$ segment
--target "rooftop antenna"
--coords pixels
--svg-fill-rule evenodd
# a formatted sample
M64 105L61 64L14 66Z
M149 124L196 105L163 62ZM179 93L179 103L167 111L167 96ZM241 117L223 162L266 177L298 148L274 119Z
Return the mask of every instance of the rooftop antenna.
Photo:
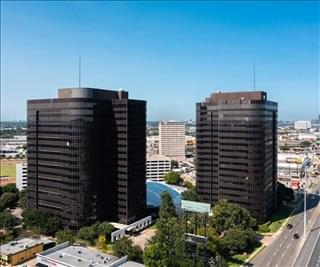
M255 91L256 90L256 86L255 73L255 64L253 64L253 90Z
M79 74L78 72L79 78L79 88L81 88L81 56L79 56L79 64L78 68Z

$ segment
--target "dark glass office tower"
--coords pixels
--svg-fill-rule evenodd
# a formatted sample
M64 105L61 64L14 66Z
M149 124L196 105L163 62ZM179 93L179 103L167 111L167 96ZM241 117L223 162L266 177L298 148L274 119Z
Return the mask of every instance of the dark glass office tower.
M215 204L218 200L224 199L237 203L250 211L252 216L256 218L261 223L276 209L277 153L277 103L268 101L266 92L252 91L254 92L214 93L202 103L197 103L196 109L197 117L196 140L197 149L196 154L196 165L197 191L202 201Z
M111 220L129 224L145 215L146 203L145 169L146 129L146 102L128 99L128 93L124 91L115 91L87 88L73 88L71 89L59 89L58 98L38 100L29 100L27 104L28 130L27 142L28 146L28 206L46 211L59 217L65 226L75 229L98 220Z

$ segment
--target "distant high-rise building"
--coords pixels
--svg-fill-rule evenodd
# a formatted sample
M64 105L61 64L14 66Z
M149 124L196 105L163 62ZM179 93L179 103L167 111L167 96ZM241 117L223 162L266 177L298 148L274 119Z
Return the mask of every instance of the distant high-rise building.
M35 100L29 100L27 104L28 130L27 144L28 148L28 207L37 208L58 216L65 226L75 229L98 220L112 220L127 224L139 219L145 214L146 204L145 168L146 162L146 101L128 99L128 92L86 88L73 88L69 89L59 89L58 98Z
M20 163L16 164L16 187L19 191L23 190L27 188L27 164L25 163Z
M146 171L146 175L147 179L153 180L156 181L163 181L164 177L165 174L171 171L171 159L161 155L154 154L152 155L148 155L147 158Z
M239 204L250 211L252 215L260 222L264 221L276 208L277 157L277 103L268 101L266 92L252 92L214 93L203 102L197 104L196 151L196 165L197 191L202 202L214 203L222 199Z
M311 128L311 121L295 121L294 126L295 129L298 130L307 130Z
M184 158L185 156L185 123L183 122L167 121L163 121L159 123L159 154L162 155L172 158Z

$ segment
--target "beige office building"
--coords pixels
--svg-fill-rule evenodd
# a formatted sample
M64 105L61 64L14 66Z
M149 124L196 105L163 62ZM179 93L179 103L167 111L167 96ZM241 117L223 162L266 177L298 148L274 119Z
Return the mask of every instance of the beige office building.
M147 155L146 172L146 178L155 181L163 181L164 179L164 175L169 172L171 171L171 160L167 157L160 155L155 154L153 155Z
M183 122L167 121L168 122L163 121L159 123L159 154L165 156L172 158L184 158L185 156L185 123Z

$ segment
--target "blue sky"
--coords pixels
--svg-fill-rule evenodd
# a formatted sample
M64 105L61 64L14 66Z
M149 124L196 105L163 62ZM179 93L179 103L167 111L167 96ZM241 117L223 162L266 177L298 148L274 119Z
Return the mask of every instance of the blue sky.
M256 88L267 91L269 99L279 102L279 118L284 120L305 119L315 118L319 112L319 2L303 1L289 1L279 2L265 1L229 2L69 2L65 1L55 2L5 2L1 1L1 120L26 120L26 99L56 97L58 87L76 87L78 83L78 55L82 56L82 86L112 89L122 88L129 91L131 98L147 100L148 120L174 119L178 120L195 119L195 103L203 100L213 92L248 90L253 88L252 64L256 64Z

